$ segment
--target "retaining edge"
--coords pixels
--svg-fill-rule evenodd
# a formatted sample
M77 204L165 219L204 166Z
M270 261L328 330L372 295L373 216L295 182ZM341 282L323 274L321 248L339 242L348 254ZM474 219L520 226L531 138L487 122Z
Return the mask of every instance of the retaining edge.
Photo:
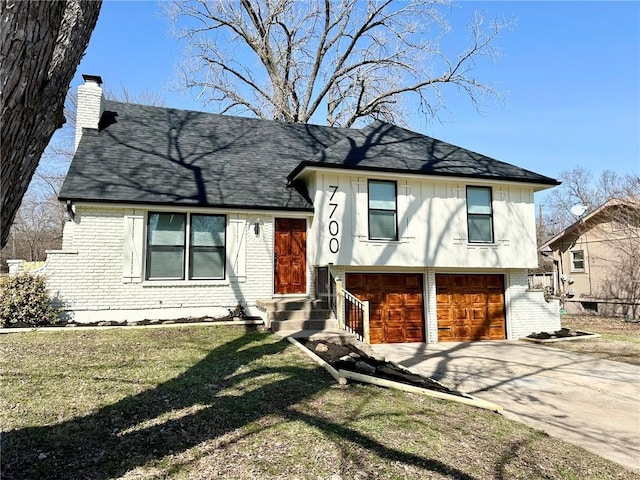
M338 371L328 363L321 358L313 352L304 346L293 337L289 336L287 340L305 353L313 360L319 365L326 369L340 385L346 385L347 380L344 376L340 375Z
M340 375L348 379L371 384L383 387L395 389L411 393L415 393L437 398L456 402L500 413L504 411L503 407L494 403L465 394L467 397L462 397L427 389L392 381L341 369L339 372Z

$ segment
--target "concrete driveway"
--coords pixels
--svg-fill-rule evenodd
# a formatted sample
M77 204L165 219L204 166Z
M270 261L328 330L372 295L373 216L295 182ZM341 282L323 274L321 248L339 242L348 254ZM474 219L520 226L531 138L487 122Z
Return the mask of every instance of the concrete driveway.
M448 386L503 406L506 416L548 433L636 471L640 471L640 367L560 350L547 346L517 341L484 341L478 342L425 344L419 343L374 345L373 351L416 372L438 380Z

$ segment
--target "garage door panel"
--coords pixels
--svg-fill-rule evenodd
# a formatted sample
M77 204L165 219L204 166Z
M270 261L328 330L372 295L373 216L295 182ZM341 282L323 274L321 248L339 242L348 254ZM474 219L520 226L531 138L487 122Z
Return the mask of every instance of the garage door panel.
M450 340L457 341L460 339L472 339L471 334L471 330L465 325L456 325L452 327Z
M358 274L351 274L347 276L346 281L346 288L351 291L355 291L356 289L360 289L363 285L363 276Z
M488 316L493 319L499 319L503 320L504 318L504 307L501 305L488 305L487 309L488 313Z
M504 294L501 292L489 292L487 295L487 301L490 305L491 304L503 305L504 299Z
M486 290L486 277L482 275L470 275L468 276L467 276L469 280L468 285L469 288L475 290Z
M460 288L466 289L469 285L469 280L468 276L458 275L453 275L448 278L449 288L453 289Z
M453 330L451 326L439 326L438 329L438 337L439 341L453 341L454 337L453 336Z
M386 325L385 328L384 337L386 343L401 343L406 342L404 335L404 330L402 325Z
M422 282L422 274L346 274L346 288L361 300L368 300L370 304L370 337L371 343L394 343L424 341L424 328Z
M488 318L486 309L483 305L482 307L474 306L469 309L470 317L471 321L476 322L483 322Z
M467 298L466 294L462 293L454 293L450 295L451 299L451 303L457 305L466 305L467 303Z
M423 333L423 329L421 326L415 327L410 327L406 327L404 332L405 342L424 342Z
M384 328L382 327L374 327L370 325L369 336L370 334L370 339L371 343L384 343Z
M479 274L474 275L452 274L436 274L436 297L437 307L438 337L441 342L449 340L458 341L488 339L505 339L504 276Z
M404 302L404 298L402 294L400 293L387 293L385 299L386 304L390 306L396 307L397 306L402 306Z
M502 275L491 275L487 276L487 283L486 285L488 289L494 289L498 290L501 292L505 291L504 290L504 279Z
M422 294L420 293L408 293L404 295L404 302L405 306L416 307L420 308L421 310L422 304Z

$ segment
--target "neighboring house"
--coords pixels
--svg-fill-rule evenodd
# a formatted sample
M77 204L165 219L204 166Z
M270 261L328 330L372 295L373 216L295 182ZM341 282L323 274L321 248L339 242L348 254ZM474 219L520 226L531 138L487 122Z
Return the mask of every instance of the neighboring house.
M163 318L223 314L238 304L270 321L258 307L263 299L315 296L314 280L329 267L351 294L370 302L369 335L371 342L388 342L518 338L533 332L559 329L558 302L545 303L542 292L527 290L527 270L537 265L533 193L557 185L558 181L378 120L360 130L297 124L103 101L100 77L85 76L86 83L78 91L77 150L60 194L72 217L65 227L62 251L50 252L45 269L53 295L59 297L76 320Z
M565 310L570 313L593 313L622 315L634 318L640 316L640 205L637 201L612 199L591 212L584 215L576 222L540 246L540 251L554 260L557 282L555 287L562 297Z

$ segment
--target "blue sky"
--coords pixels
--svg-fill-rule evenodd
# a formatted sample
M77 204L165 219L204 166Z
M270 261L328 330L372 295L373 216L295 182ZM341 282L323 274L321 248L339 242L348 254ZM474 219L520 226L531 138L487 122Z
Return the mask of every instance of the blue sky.
M497 42L503 58L496 64L481 64L477 71L478 77L496 84L504 92L505 102L493 104L480 116L465 98L453 91L446 97L448 109L440 122L411 119L409 124L415 130L452 143L551 177L557 177L560 172L581 165L598 175L604 168L619 173L640 173L640 2L497 2L463 2L451 10L450 20L455 31L462 34L467 20L476 9L490 18L517 20L515 26L501 35ZM93 36L71 86L75 88L82 83L81 73L102 75L106 88L118 92L123 85L129 92L150 91L163 95L166 106L200 110L201 106L187 95L174 90L176 68L185 47L170 35L168 22L157 2L105 1Z

